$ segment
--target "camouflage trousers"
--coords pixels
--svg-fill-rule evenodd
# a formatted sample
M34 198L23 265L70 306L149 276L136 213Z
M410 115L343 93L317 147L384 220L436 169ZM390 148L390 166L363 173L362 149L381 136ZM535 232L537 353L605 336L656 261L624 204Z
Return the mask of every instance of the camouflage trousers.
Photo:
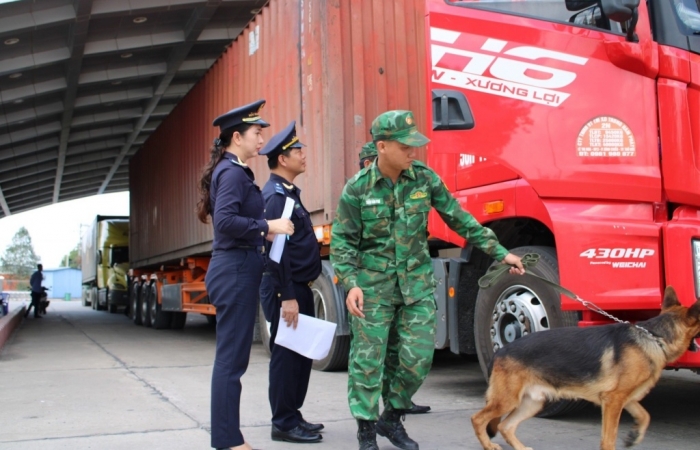
M365 318L351 317L351 344L348 370L349 374L348 391L349 404L352 415L355 419L374 420L379 419L379 398L383 395L385 404L389 404L396 409L407 409L411 407L411 399L423 383L431 367L434 353L435 317L435 306L433 295L409 305L404 304L400 291L397 287L391 305L381 305L366 299L364 305ZM387 349L391 339L395 347L386 362Z

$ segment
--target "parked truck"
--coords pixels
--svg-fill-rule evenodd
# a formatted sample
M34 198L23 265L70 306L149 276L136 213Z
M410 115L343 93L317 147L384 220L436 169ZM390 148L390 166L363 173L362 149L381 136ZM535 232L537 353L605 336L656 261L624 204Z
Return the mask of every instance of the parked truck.
M313 366L324 371L341 367L347 362L349 336L343 292L328 261L331 224L343 184L359 169L357 155L374 117L387 109L411 109L432 142L416 155L436 171L463 206L516 254L538 253L537 274L563 285L622 320L642 320L658 314L664 286L673 285L686 305L700 295L700 14L697 3L685 0L555 0L453 1L448 0L292 2L271 1L133 157L130 168L133 268L132 303L151 315L133 319L143 324L185 324L167 315L191 312L214 314L204 284L212 237L211 227L198 223L194 213L200 170L208 158L207 144L217 136L210 120L231 107L264 97L268 100L263 117L272 124L267 137L295 118L300 140L307 145L307 173L297 178L317 231L324 271L313 286L317 316L339 323L330 355ZM485 375L494 351L523 335L563 326L593 326L610 320L529 277L506 276L489 289L480 289L476 282L493 261L447 228L436 214L423 211L429 223L431 254L435 271L438 323L435 347L478 356ZM700 370L700 354L687 352L673 367ZM262 157L250 162L260 184L269 176ZM572 406L562 402L547 409L553 415Z
M127 275L129 268L129 218L125 216L105 216L97 215L95 219L82 237L81 249L82 295L82 302L84 306L91 306L96 310L107 310L111 313L116 313L120 307L127 307L129 300L128 280Z

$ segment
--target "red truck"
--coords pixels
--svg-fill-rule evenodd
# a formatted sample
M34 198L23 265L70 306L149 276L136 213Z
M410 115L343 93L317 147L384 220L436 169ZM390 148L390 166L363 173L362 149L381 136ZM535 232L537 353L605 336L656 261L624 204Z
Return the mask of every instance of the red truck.
M309 176L300 178L304 199L316 225L322 255L326 256L337 198L345 182L357 169L357 154L373 118L386 109L412 109L432 141L418 156L436 170L465 208L496 233L503 244L515 253L539 253L537 272L623 320L636 321L658 314L664 286L674 285L682 302L690 305L700 293L700 11L693 0L626 0L508 1L300 2L295 6L273 0L131 160L132 265L137 273L132 286L134 304L157 311L214 313L203 286L211 239L210 229L196 224L194 213L182 213L173 199L188 199L186 212L194 208L196 179L207 158L206 144L216 136L210 120L225 109L263 96L269 100L264 114L275 130L295 117L300 125L300 139L308 145ZM448 229L436 214L428 217L436 280L438 313L437 348L449 348L457 354L477 354L484 372L495 350L522 335L561 326L590 326L610 321L528 277L505 277L490 289L479 289L476 281L493 262ZM335 283L331 266L324 259L324 272L314 286L318 315L339 324L333 351L317 369L339 368L346 362L348 335L343 290ZM673 366L700 370L700 354L688 352ZM154 164L162 164L164 150L179 152L172 170L152 171ZM185 239L166 239L167 225L175 221ZM259 180L267 180L263 161L253 162ZM558 404L547 412L558 413L572 405ZM159 188L169 193L159 201Z

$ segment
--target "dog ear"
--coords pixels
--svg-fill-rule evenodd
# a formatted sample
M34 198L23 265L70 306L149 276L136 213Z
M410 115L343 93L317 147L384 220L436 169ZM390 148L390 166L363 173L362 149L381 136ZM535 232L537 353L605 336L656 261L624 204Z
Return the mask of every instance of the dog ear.
M670 285L666 287L662 304L662 310L665 310L675 306L679 306L681 305L679 301L676 293L674 288Z
M695 318L696 320L700 320L700 299L697 301L688 309L687 316Z

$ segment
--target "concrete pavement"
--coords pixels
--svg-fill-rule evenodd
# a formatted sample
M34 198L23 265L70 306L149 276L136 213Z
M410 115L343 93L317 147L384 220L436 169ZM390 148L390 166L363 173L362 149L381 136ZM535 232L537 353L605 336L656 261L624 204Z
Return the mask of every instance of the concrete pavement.
M157 330L134 326L124 315L94 311L75 302L55 301L43 319L26 319L0 353L0 450L49 449L209 449L209 410L210 380L214 355L215 332L202 316L192 315L183 331ZM415 398L416 403L432 405L433 412L420 416L408 416L405 425L411 436L420 443L423 450L446 449L479 449L468 417L483 406L484 383L477 364L443 351L437 353L433 371ZM643 402L652 415L651 427L640 449L696 450L700 444L700 377L688 371L666 373L659 384ZM347 374L313 372L309 393L303 412L309 421L322 421L326 426L323 443L310 445L313 449L356 450L356 424L349 414L346 397ZM531 419L522 425L518 435L524 443L538 450L561 449L574 450L599 448L600 412L591 406L580 413L559 420ZM244 435L255 448L269 450L299 448L304 446L270 441L267 369L268 359L263 348L257 343L253 348L249 369L243 379L242 417ZM630 417L624 416L620 434L624 437L631 424ZM380 449L387 450L395 448L386 440L379 437ZM495 441L508 449L502 438L498 436Z

